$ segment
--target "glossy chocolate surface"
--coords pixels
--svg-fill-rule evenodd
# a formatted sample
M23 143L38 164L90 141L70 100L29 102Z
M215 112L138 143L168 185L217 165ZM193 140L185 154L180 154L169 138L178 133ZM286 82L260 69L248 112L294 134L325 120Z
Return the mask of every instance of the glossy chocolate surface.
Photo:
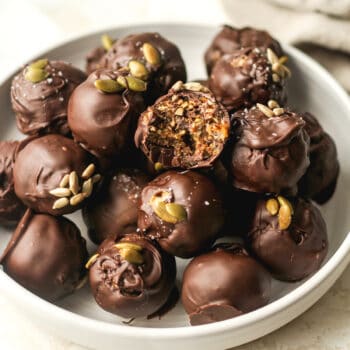
M109 240L109 243L104 245L104 249L95 262L91 266L89 272L89 278L91 289L97 303L105 310L125 318L129 318L144 317L152 314L162 307L168 300L174 287L176 272L176 266L174 257L162 250L158 245L147 238L137 234L131 234L116 242ZM136 264L129 261L122 254L120 248L116 247L116 243L131 243L137 245L140 249L139 253L143 259L141 264Z
M176 256L187 258L191 257L210 247L218 235L218 233L224 223L224 212L222 200L219 191L213 183L205 176L194 171L187 171L181 172L173 171L169 171L162 174L152 181L142 189L140 210L138 220L138 226L142 231L146 235L157 240L164 250ZM185 217L176 222L169 222L163 219L155 212L155 207L151 205L153 200L162 195L166 195L166 203L176 203L185 210Z
M54 133L59 133L67 136L70 132L67 122L67 107L69 98L75 88L86 79L85 73L69 64L62 61L49 61L44 69L48 74L47 78L41 81L36 83L26 80L25 75L27 71L28 67L24 68L19 74L14 77L11 88L11 97L12 107L16 115L17 128L23 133L30 135Z
M268 272L245 251L240 245L232 243L226 243L215 246L213 250L207 253L194 258L186 268L184 274L181 298L185 309L189 316L191 325L198 325L220 321L237 316L254 310L267 304L270 298L270 291L271 278Z
M54 301L67 295L75 291L78 287L86 272L84 265L87 259L88 255L85 241L76 225L68 219L61 217L55 217L43 214L35 214L31 211L27 210L17 227L6 249L1 258L1 262L6 273L23 286L39 296L50 301Z
M280 228L278 215L273 215L266 209L266 200L262 200L258 202L251 230L248 237L249 247L255 255L274 275L278 279L289 281L298 281L317 271L326 256L328 249L327 229L326 224L318 208L313 203L299 198L291 200L294 213L289 227L285 229Z

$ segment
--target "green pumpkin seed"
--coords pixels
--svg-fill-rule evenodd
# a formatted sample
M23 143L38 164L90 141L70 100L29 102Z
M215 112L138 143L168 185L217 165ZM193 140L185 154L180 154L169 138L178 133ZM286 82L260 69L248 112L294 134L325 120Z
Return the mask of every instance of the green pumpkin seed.
M131 60L128 65L128 67L130 71L130 73L133 77L138 78L143 80L147 80L149 73L147 69L144 64L136 60Z
M43 69L47 66L48 62L48 59L40 59L36 61L31 63L29 66L30 68L34 68Z
M99 80L95 80L94 85L97 89L103 92L108 93L113 93L120 92L123 88L123 86L116 81L111 79L97 79Z
M172 216L176 218L177 218L177 222L183 221L187 219L187 213L185 209L182 205L175 203L166 203L165 206L166 211Z
M161 57L159 52L154 46L149 43L144 43L142 47L144 56L147 62L152 65L159 65L161 62Z
M34 68L29 66L26 71L25 75L25 79L33 83L37 83L42 81L48 77L49 75L49 73L39 68Z
M113 46L114 42L114 41L109 35L105 34L101 36L101 40L103 48L107 51Z

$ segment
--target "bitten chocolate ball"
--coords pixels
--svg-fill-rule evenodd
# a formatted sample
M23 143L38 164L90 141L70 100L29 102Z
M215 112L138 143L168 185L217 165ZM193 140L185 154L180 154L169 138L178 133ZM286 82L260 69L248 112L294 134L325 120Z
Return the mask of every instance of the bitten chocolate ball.
M45 59L41 59L27 66L13 79L11 89L11 99L13 111L15 112L17 125L18 129L25 134L32 135L54 133L68 135L70 132L67 122L67 110L68 100L73 91L86 77L83 72L69 64L61 61L49 61Z
M1 258L1 262L6 273L23 286L34 293L43 298L50 301L54 301L63 297L73 292L78 289L85 275L86 271L84 267L88 254L86 247L86 243L75 224L66 218L34 213L28 210L19 223L10 241Z
M60 135L53 134L37 138L27 143L24 147L18 154L14 167L14 175L15 193L23 202L27 206L33 209L37 212L46 213L53 215L62 215L74 212L75 210L80 209L83 204L94 193L94 188L100 180L101 176L97 172L96 163L92 156L78 145L72 140Z
M283 51L278 41L270 36L268 32L249 27L245 27L240 29L227 25L224 25L221 31L216 35L205 53L205 61L208 74L210 74L213 67L218 60L225 54L230 54L239 49L250 47L255 47L265 51L268 47L275 52L277 56L283 56Z
M197 325L215 322L225 320L257 309L267 304L270 298L271 278L268 272L257 262L238 244L226 243L216 245L212 251L194 258L186 268L184 273L181 297L185 309L189 316L191 325Z
M116 80L118 77L123 78L122 74L116 71L101 69L92 73L85 82L78 86L73 93L70 99L68 107L68 122L76 142L93 154L98 157L116 157L120 155L133 145L132 138L135 132L138 116L144 109L144 101L142 95L138 92L132 91L131 87L124 89Z
M135 143L156 167L165 168L179 168L188 169L204 167L210 167L220 155L229 136L230 124L229 116L224 107L217 103L211 92L199 83L186 83L178 82L172 88L167 95L160 98L140 116L135 136Z
M303 118L306 123L305 128L310 138L310 153L309 151L310 165L299 183L299 195L311 198L320 204L323 204L331 198L335 190L339 172L339 162L338 162L336 145L330 135L324 131L322 127L314 116L309 113L304 113Z
M310 202L300 198L296 198L290 201L283 197L270 197L258 202L251 230L248 236L248 243L252 251L261 262L274 274L276 278L287 281L298 281L310 275L318 270L327 253L328 248L328 244L326 224L318 208Z
M286 109L275 107L275 101L269 101L270 108L260 104L248 110L242 110L233 114L234 134L236 139L233 143L232 150L228 159L228 165L232 175L234 187L249 191L263 193L295 193L297 184L309 165L309 138L304 127L305 123L301 115Z
M25 207L19 198L15 195L14 187L13 168L19 143L18 141L4 141L0 143L0 225L9 226L15 226L23 215L25 210Z
M257 48L245 48L224 56L218 60L212 70L209 80L209 87L218 101L224 105L230 111L234 111L241 108L250 107L256 103L266 103L271 99L278 101L280 104L284 104L286 100L286 95L285 82L290 73L289 69L284 64L287 56L278 57L272 50L263 51Z
M105 246L102 253L94 255L87 264L89 271L89 279L92 292L98 305L107 311L125 318L133 318L149 316L161 308L168 300L175 285L176 269L176 265L174 257L168 254L159 247L156 242L137 234L131 234L116 242L110 241L109 246Z
M178 171L169 171L162 174L152 181L142 190L140 210L138 220L138 226L147 236L157 240L163 249L169 253L179 257L188 258L198 254L205 249L210 247L217 237L219 231L223 225L224 221L224 213L222 200L219 192L215 185L205 176L193 171L176 172Z
M110 50L103 56L100 62L101 67L113 69L125 68L130 71L130 75L148 81L149 87L146 92L148 104L152 104L155 99L166 93L173 84L179 80L183 81L187 80L186 70L185 65L180 52L176 45L167 40L157 33L142 33L127 36L124 38L117 40Z
M119 237L127 233L135 232L137 228L138 205L143 187L148 183L148 176L138 170L132 169L124 169L116 172L106 181L96 197L87 206L83 208L83 214L84 220L88 228L88 233L90 238L94 243L99 244L109 236Z

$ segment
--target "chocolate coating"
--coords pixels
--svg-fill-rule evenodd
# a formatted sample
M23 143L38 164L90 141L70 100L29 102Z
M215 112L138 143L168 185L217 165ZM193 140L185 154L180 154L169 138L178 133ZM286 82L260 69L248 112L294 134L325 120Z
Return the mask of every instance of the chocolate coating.
M14 187L13 168L19 143L18 141L4 141L0 143L0 224L4 226L11 226L16 225L24 213L25 207L19 198L15 195Z
M181 297L184 307L189 316L191 325L198 325L225 320L254 310L267 304L270 298L270 292L271 278L268 272L245 251L240 245L231 243L217 244L212 251L194 258L186 268L184 273Z
M178 171L169 171L162 174L152 181L142 190L140 207L138 221L138 227L148 236L157 240L163 249L169 253L184 258L189 258L199 253L210 246L215 240L224 222L224 211L221 196L215 185L205 176L193 171L176 172ZM179 204L186 211L186 217L174 223L161 218L154 210L155 206L152 206L152 200L163 194L167 194L166 202Z
M206 88L198 83L181 84L179 81L167 94L158 99L154 105L149 107L140 117L135 135L135 142L153 164L160 163L162 168L179 168L188 169L206 167L210 167L220 155L229 136L230 123L229 116L224 107L217 103L212 93Z
M99 244L109 236L119 237L127 233L135 232L137 228L138 206L142 188L146 185L149 179L145 174L135 169L125 169L116 172L104 183L103 187L93 201L83 208L83 214L84 220L88 228L88 233L90 238L94 243Z
M99 90L95 87L94 82L99 79L103 80L110 79L115 80L121 73L110 70L101 69L92 73L85 82L78 86L73 93L69 101L68 110L68 122L76 142L93 154L98 157L114 157L120 155L129 148L133 146L132 137L135 131L138 116L144 109L144 101L141 94L133 92L128 89L114 93L105 93Z
M230 112L245 107L250 107L256 103L265 103L271 99L275 100L282 104L286 103L286 93L285 84L286 76L275 82L273 76L272 63L268 60L267 53L256 48L246 48L238 50L219 59L213 68L209 80L209 87L218 101L224 105Z
M81 205L87 200L86 196L80 204L74 205L68 203L64 207L55 209L53 207L55 202L63 197L51 194L50 191L59 188L64 176L74 171L78 174L79 189L78 193L81 193L83 184L82 173L90 164L96 163L91 155L83 149L72 140L60 135L52 134L37 138L27 143L18 155L14 167L14 173L15 193L23 202L27 206L37 212L46 213L53 215L62 215L70 213L81 208ZM65 197L71 199L75 193L71 193ZM67 184L66 188L70 185Z
M138 60L144 64L150 73L148 78L149 86L147 96L148 104L152 104L155 99L166 93L173 84L177 81L186 81L187 79L185 64L183 60L180 52L176 45L162 37L159 33L142 33L130 35L116 41L112 47L102 58L100 62L101 67L116 69L127 66L130 60ZM161 57L161 62L155 65L149 64L145 59L142 47L144 43L148 43L157 49Z
M12 108L16 115L17 128L23 133L30 135L54 133L59 133L64 135L68 135L70 131L67 122L67 110L68 100L74 89L86 78L85 73L67 63L60 61L48 61L48 65L43 69L49 74L47 78L37 83L33 83L25 79L27 67L22 70L18 75L13 78L11 89L11 96Z
M85 69L87 74L89 75L95 71L96 70L100 68L100 62L102 58L106 53L106 50L101 46L102 47L97 47L91 50L86 57L86 67Z
M91 289L96 301L104 310L125 318L132 318L148 316L152 314L162 307L168 300L175 284L176 268L175 258L164 251L154 242L140 235L135 234L131 234L116 243L133 243L143 248L140 252L143 260L143 264L134 264L125 259L120 252L120 249L116 247L114 241L110 241L110 245L106 247L89 269L89 278Z
M1 262L6 273L23 286L32 292L45 299L50 301L54 301L67 295L75 291L86 273L84 266L88 256L85 241L76 225L66 218L34 213L28 210L19 223L6 249L1 258Z
M229 157L229 166L233 179L233 185L238 188L253 192L266 193L282 193L280 192L292 193L296 193L296 184L305 172L309 164L308 151L309 153L309 138L304 128L305 123L300 114L287 110L278 116L268 117L255 106L249 110L243 110L238 112L233 115L233 120L235 131L236 140L233 144L232 151Z
M328 251L328 244L326 224L318 208L310 202L297 198L291 201L294 212L290 226L287 229L281 230L279 224L278 215L271 215L266 208L266 200L262 200L258 202L253 223L252 228L248 236L248 242L252 251L270 271L279 279L289 281L298 281L310 275L318 270Z
M208 74L209 75L216 62L225 54L230 54L239 49L249 47L256 47L264 51L268 48L272 49L278 56L283 55L283 51L278 41L270 36L268 32L249 27L245 27L240 29L227 25L224 25L220 32L216 35L205 53L205 61Z
M334 193L339 173L339 162L338 162L336 145L330 135L324 131L322 127L314 116L309 113L304 113L303 118L306 123L305 128L310 138L310 153L309 151L310 165L299 183L299 195L311 198L320 204L324 203L330 199Z

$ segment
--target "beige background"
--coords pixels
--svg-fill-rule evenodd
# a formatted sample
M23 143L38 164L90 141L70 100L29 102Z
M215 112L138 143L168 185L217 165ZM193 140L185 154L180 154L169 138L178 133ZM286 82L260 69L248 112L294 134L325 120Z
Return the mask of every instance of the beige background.
M14 0L10 1L0 0L0 79L38 52L59 42L80 34L117 25L130 24L141 22L167 22L176 21L213 24L230 23L239 25L250 24L268 28L273 31L274 35L290 42L301 42L300 37L316 43L321 37L323 45L334 42L325 36L330 18L335 29L331 33L336 37L348 37L335 45L347 51L350 30L346 30L350 24L347 19L340 20L311 12L315 8L325 12L334 1L320 0L307 1L287 0L290 6L298 4L298 12L277 8L263 1L253 0L242 1L238 0L215 1L207 0L198 1L180 0L170 2L159 0L136 1L104 0L95 1L91 0L80 1L76 0ZM316 305L295 321L275 332L253 343L238 348L241 350L265 350L269 349L284 350L327 350L350 349L350 268L348 268L340 279L334 286ZM34 349L71 350L86 349L35 327L25 314L1 295L0 284L0 349L5 350ZM348 74L348 56L317 48L317 54L323 63L339 77ZM309 23L309 31L296 33L293 26L299 26L296 21L301 19ZM343 0L332 12L348 14L349 1ZM317 23L323 23L323 34L312 32L321 26ZM280 19L279 26L283 25L282 31L271 18ZM344 86L348 87L349 79L343 79ZM269 0L280 4L283 0ZM312 22L307 21L308 16L312 16ZM301 12L304 3L306 12ZM293 20L288 24L288 17ZM345 6L339 10L340 5ZM283 21L280 16L285 16Z

